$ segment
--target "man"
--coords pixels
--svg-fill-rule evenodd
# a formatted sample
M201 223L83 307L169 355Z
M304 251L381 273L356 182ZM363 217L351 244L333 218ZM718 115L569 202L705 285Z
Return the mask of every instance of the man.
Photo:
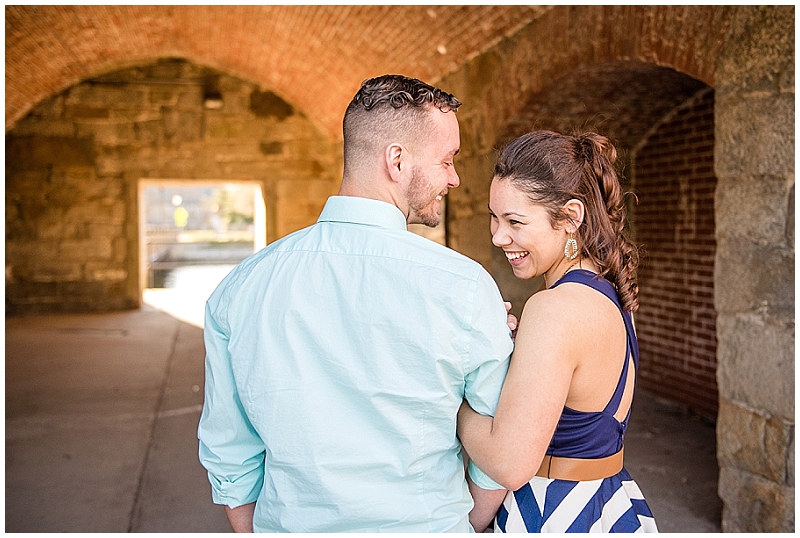
M468 532L471 503L455 428L457 412L464 397L475 410L492 415L506 374L512 345L504 305L493 279L479 264L451 250L407 231L407 223L439 224L443 197L460 183L452 162L461 147L456 111L460 104L453 96L415 79L389 75L365 81L346 111L344 122L344 175L339 195L329 198L317 223L269 245L235 267L208 300L205 319L206 367L205 403L199 426L200 459L209 472L213 502L225 505L234 530L288 532Z

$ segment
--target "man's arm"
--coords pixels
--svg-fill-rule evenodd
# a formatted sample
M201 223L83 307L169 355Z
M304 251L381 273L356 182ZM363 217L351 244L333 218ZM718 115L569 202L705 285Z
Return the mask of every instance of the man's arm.
M235 533L253 533L253 519L255 507L255 503L250 503L235 508L231 508L225 505L226 514Z
M467 475L468 486L474 502L474 506L469 515L469 520L476 533L481 533L485 531L494 518L508 491L504 489L496 490L486 490L479 487Z
M517 320L510 312L510 303L504 303L494 282L488 273L482 273L476 293L470 321L471 335L470 353L468 362L470 370L465 377L464 405L490 417L494 415L509 365L510 357L514 347L512 336L516 328ZM485 491L498 490L505 491L504 487L489 477L470 460L468 472L472 481Z
M233 373L228 347L227 328L222 328L207 305L204 332L206 355L205 398L198 429L200 463L206 468L211 486L212 502L226 506L240 507L249 504L254 506L263 484L265 455L264 445L245 413L238 392ZM252 528L252 514L249 522Z

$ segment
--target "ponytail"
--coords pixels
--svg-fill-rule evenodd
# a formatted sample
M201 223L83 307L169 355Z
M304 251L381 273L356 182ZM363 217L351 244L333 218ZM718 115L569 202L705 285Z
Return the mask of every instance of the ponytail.
M633 312L638 308L638 285L635 278L639 260L637 247L627 239L625 227L626 223L625 211L620 182L613 166L617 158L617 151L607 138L598 134L589 132L576 137L576 142L580 150L580 156L583 161L582 180L578 189L584 191L582 198L587 206L585 225L578 229L584 255L594 261L600 269L600 274L614 283L624 309Z

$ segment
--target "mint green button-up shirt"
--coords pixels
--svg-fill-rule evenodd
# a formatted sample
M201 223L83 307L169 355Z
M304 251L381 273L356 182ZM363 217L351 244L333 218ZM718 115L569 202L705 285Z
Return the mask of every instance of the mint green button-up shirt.
M234 268L207 301L205 320L206 369L205 402L199 425L200 461L208 471L214 503L235 507L255 501L254 530L285 532L471 532L467 517L472 503L465 481L460 444L456 436L456 414L463 397L478 413L493 414L507 370L512 344L500 293L490 275L477 263L445 247L407 231L404 214L391 204L363 198L331 196L316 224L269 245Z

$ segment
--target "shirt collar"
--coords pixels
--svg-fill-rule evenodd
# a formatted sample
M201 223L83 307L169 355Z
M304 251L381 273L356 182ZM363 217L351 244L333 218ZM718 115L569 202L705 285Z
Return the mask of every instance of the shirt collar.
M343 196L330 196L327 201L317 222L343 222L376 226L406 230L407 226L406 219L401 210L395 206L386 202L361 197Z

